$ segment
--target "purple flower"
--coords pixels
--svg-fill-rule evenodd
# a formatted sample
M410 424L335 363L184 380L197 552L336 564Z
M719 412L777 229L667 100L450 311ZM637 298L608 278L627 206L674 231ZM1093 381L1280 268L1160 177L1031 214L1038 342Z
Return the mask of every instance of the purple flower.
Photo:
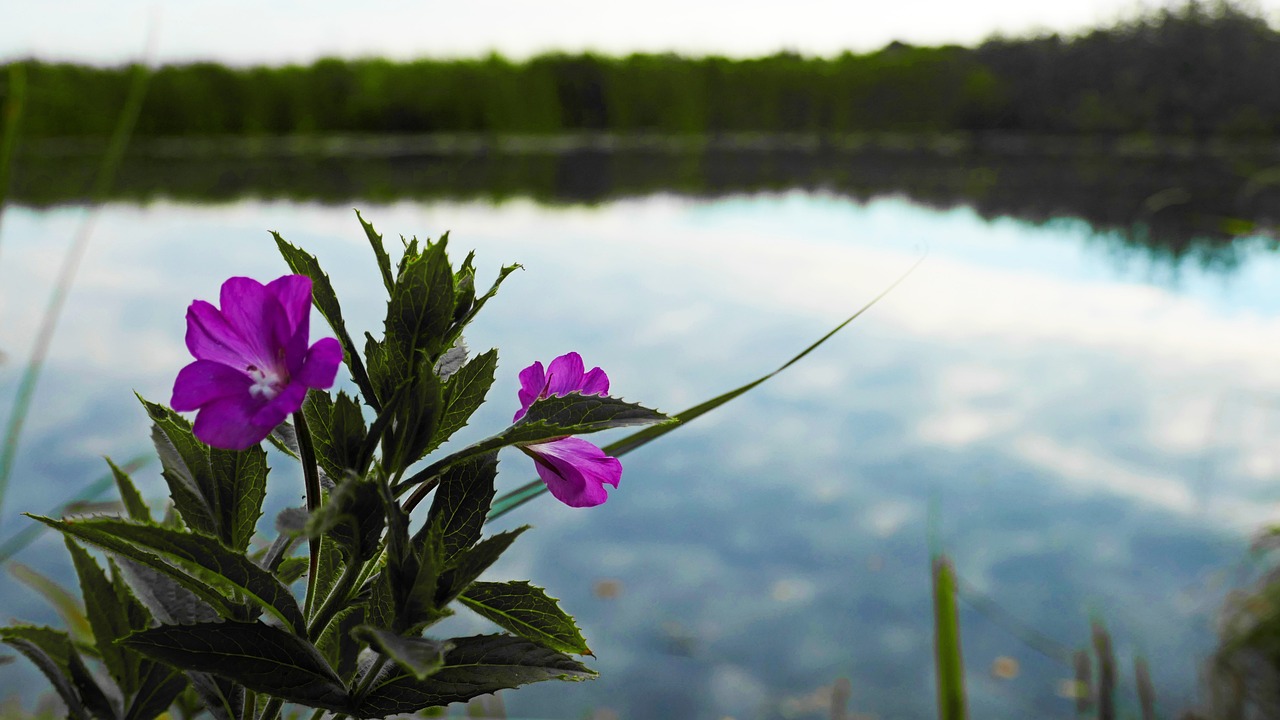
M572 507L590 507L604 503L608 496L603 484L618 486L622 471L621 463L590 442L572 437L567 437L523 445L519 448L534 460L536 470L554 497ZM562 396L575 392L585 395L605 395L609 388L609 379L598 366L587 373L579 353L571 352L554 359L545 371L541 362L536 362L519 373L521 388L518 394L521 405L512 421L519 421L537 399L553 396Z
M302 275L287 275L264 285L248 277L232 277L223 283L220 294L221 310L206 301L195 300L187 311L186 345L196 360L182 369L175 381L171 405L176 411L198 411L193 430L198 439L213 447L244 451L260 442L291 414L299 410L309 388L326 389L332 386L344 353L336 338L322 338L308 348L312 280Z

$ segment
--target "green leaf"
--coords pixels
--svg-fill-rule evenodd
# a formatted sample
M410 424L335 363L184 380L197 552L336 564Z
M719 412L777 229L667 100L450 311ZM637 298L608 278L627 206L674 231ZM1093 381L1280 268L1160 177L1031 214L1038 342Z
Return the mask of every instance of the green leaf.
M344 351L344 361L366 402L377 411L381 407L357 349L346 329L338 301L328 277L321 268L315 257L286 242L278 233L273 231L272 235L283 258L294 273L306 275L311 278L313 303L338 337Z
M475 288L475 270L473 264L475 253L471 250L459 268L454 275L455 298L454 309L454 320L457 324L464 319L474 305L476 297Z
M303 577L309 569L309 559L304 557L293 557L283 559L279 564L274 572L281 583L287 586L291 585Z
M510 531L502 532L485 539L455 558L452 568L442 575L440 583L440 594L436 600L442 606L452 601L476 580L485 570L489 568L514 541L517 537L531 527L527 525Z
M0 628L0 640L14 648L26 657L45 675L65 704L69 717L77 720L87 718L87 714L79 693L73 683L69 669L70 657L74 650L71 642L66 634L46 627L28 626L11 626Z
M450 376L444 386L442 397L443 409L438 427L431 445L426 451L429 452L445 442L457 431L466 426L469 419L483 403L488 392L494 381L498 358L496 350L491 349L469 361L454 374Z
M502 282L514 271L523 267L518 264L514 264L509 266L505 266L500 269L498 276L488 291L482 296L469 304L467 312L455 324L447 340L451 343L477 315L488 300L495 296ZM464 269L469 265L470 256L464 265Z
M208 447L194 438L190 423L168 408L148 401L138 396L153 421L152 437L162 464L162 475L168 484L174 505L185 524L198 531L217 536L221 535L218 522L221 517L217 504L219 499L209 462Z
M154 659L188 670L208 673L234 681L253 691L267 693L285 700L340 712L347 711L347 690L340 679L314 646L303 638L264 624L228 621L193 625L165 625L135 633L123 641L125 645Z
M268 470L265 450L259 445L243 451L209 448L210 463L216 488L219 495L219 538L232 549L240 551L246 550L255 532L257 523L262 513L262 504L265 497Z
M299 450L297 442L296 429L287 421L281 423L274 428L267 438L276 449L296 460L300 460Z
M382 236L378 234L372 225L363 218L358 210L356 210L357 217L363 228L374 253L386 288L389 293L392 291L395 283L391 274L390 259L385 250Z
M117 588L88 553L69 537L64 537L65 544L72 558L85 604L85 613L93 632L94 644L102 661L124 695L128 696L138 688L138 665L140 658L116 645L115 641L146 626L146 616L136 626L130 612L131 595L123 598L117 595Z
M391 291L385 326L385 339L387 344L395 346L403 357L414 357L424 351L432 363L451 343L446 343L446 333L452 324L454 305L454 277L446 254L447 234L435 243L428 243L421 255L408 256L402 262L399 275Z
M619 457L648 443L715 409L744 394L777 375L805 357L876 304L908 277L923 262L921 258L878 295L868 302L823 336L774 370L752 381L674 415L672 421L646 428L602 448L607 455ZM546 491L546 485L539 480L534 480L498 498L494 503L487 520L497 519Z
M964 720L967 716L960 637L960 630L956 600L956 582L953 568L947 556L938 556L933 559L933 598L935 621L935 653L940 720Z
M500 583L488 582L475 582L459 596L459 600L470 609L516 635L561 652L579 654L592 654L572 617L559 608L556 599L548 597L543 589L522 581Z
M117 556L116 560L129 587L138 599L158 622L169 624L185 624L216 621L224 615L170 575L123 556Z
M105 459L109 465L127 514L131 519L143 522L151 522L151 517L149 508L137 490L129 475L117 466L109 457Z
M91 626L79 599L69 591L48 577L21 563L14 562L9 565L9 571L15 578L41 595L58 614L68 629L72 637L77 643L90 644L93 636Z
M427 520L429 524L438 526L446 562L462 551L468 549L479 540L487 512L495 493L494 484L497 472L497 452L491 452L451 466L442 473Z
M570 657L519 638L501 635L453 638L455 647L445 655L445 666L424 680L420 680L410 673L392 674L376 682L365 696L359 699L354 713L361 717L378 717L398 713L413 713L427 707L468 700L476 696L544 680L579 681L594 678L597 674Z
M305 632L305 622L294 596L270 572L260 567L242 554L231 551L211 537L155 526L140 525L114 519L102 518L71 521L58 521L32 516L54 528L167 574L216 609L225 617L234 617L233 608L242 593L299 633ZM170 565L152 552L182 566Z
M391 659L419 680L426 678L444 666L446 652L454 648L453 642L416 637L406 637L368 625L363 625L355 628L352 633L354 637L367 643L377 652Z
M188 684L187 676L163 663L145 661L139 688L128 704L123 720L150 720L167 711Z
M325 628L316 642L317 648L328 663L342 680L348 683L352 681L358 668L358 656L363 646L350 633L365 622L366 615L365 608L357 606L350 606L338 612Z
M346 555L353 555L360 561L367 560L377 552L385 522L383 502L379 494L379 485L377 481L349 474L330 494L327 502L313 512L307 523L305 531L309 538L328 537L335 541Z
M302 409L311 433L317 461L324 473L336 483L341 482L349 470L359 476L364 474L366 461L360 457L367 434L365 423L357 401L341 391L337 395L336 400L327 393L314 391L307 394Z

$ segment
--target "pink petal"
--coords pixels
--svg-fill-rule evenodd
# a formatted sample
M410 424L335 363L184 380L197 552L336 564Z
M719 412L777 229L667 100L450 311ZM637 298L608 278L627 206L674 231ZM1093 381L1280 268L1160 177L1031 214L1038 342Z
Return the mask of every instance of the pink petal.
M584 395L606 395L609 390L609 380L603 369L596 367L585 374L580 392Z
M541 394L545 387L546 378L543 366L539 360L522 370L519 374L519 380L522 386L517 396L522 405L513 418L513 422L517 421L526 414L529 407Z
M284 310L274 295L268 293L266 287L255 280L245 277L232 277L222 284L220 296L221 311L228 324L241 336L244 347L248 350L246 359L258 367L272 370L278 374L286 374L288 370L281 352L293 335Z
M179 412L196 410L218 399L239 395L248 395L248 388L253 382L245 373L218 362L207 360L198 360L182 368L175 381L170 406Z
M253 361L246 359L253 350L230 325L220 311L208 302L197 300L190 305L187 314L186 344L193 357L202 360L209 360L242 369Z
M322 338L312 345L307 352L301 367L292 378L294 382L299 383L308 388L327 389L332 386L343 359L343 351L340 343L334 338Z
M305 385L295 381L286 386L276 397L264 403L259 401L257 410L250 420L254 425L267 427L268 431L285 421L287 417L301 408L308 389Z
M521 448L534 458L536 470L554 497L571 507L589 507L601 504L606 501L608 496L603 486L607 483L616 488L619 483L622 471L621 463L615 458L608 456L598 447L584 440L570 437L544 443L532 444Z
M275 297L284 311L290 328L296 330L301 329L305 338L308 332L312 297L312 282L308 276L295 274L283 276L265 285L266 291Z
M547 395L552 396L562 396L572 392L579 391L582 387L584 371L584 366L581 356L575 352L570 352L552 360L547 371Z
M193 429L195 436L204 443L213 447L234 450L245 450L259 443L273 430L275 426L263 426L254 424L251 419L253 415L258 409L258 405L247 392L241 395L224 397L213 401L199 410Z

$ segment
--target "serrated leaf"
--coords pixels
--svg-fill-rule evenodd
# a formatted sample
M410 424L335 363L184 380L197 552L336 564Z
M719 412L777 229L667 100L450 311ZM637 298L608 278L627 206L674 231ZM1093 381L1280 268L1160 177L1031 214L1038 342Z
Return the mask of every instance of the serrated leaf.
M408 358L423 352L433 361L448 347L445 336L453 321L454 298L453 275L446 253L447 235L436 242L428 244L420 255L410 256L407 251L391 293L385 324L385 342L398 348L401 356Z
M292 424L286 421L276 426L268 436L268 439L277 449L296 460L300 460L300 453L297 441L296 431Z
M286 586L291 585L303 577L309 569L309 559L304 557L293 557L282 560L274 571L277 578Z
M151 720L167 711L188 684L187 677L180 672L162 663L147 661L141 675L139 688L129 701L123 720Z
M372 225L364 219L358 210L356 210L357 217L363 228L373 251L386 288L389 293L393 290L394 280L391 274L390 259L385 250L382 236L378 234Z
M152 658L184 669L213 674L234 681L253 691L267 693L285 700L340 712L347 711L347 690L340 679L314 646L303 638L264 624L228 621L184 626L165 625L135 633L123 641L125 645Z
M312 280L312 302L333 330L344 350L344 361L366 402L377 411L381 407L362 361L358 350L347 331L341 313L341 309L328 276L324 273L315 257L289 243L273 230L272 235L283 258L294 273L306 275Z
M75 595L48 577L21 563L14 562L9 565L9 571L15 578L41 595L58 614L76 642L84 644L90 644L93 636L91 626L83 607Z
M145 622L135 627L130 616L127 602L133 598L119 598L114 585L89 554L69 537L64 537L65 544L73 560L85 605L85 613L93 632L94 644L103 663L126 697L138 688L138 657L116 645L115 641L145 626Z
M255 532L265 496L268 470L265 450L259 444L244 451L209 448L210 465L216 489L219 495L218 507L220 533L216 536L233 550L244 551L248 546Z
M151 517L149 509L145 501L141 496L128 474L117 466L110 458L105 458L110 468L127 514L131 519L143 522L151 522Z
M453 567L441 576L440 593L436 601L442 606L452 601L469 586L500 557L516 538L531 526L526 525L513 530L499 533L487 538L454 559Z
M547 596L543 589L523 581L502 582L475 582L459 596L459 600L470 609L501 627L522 637L557 651L576 654L591 654L574 620L558 606L556 599Z
M186 674L189 679L194 693L202 705L202 709L206 710L217 720L249 720L241 716L244 703L244 688L231 681L224 678L201 672L188 671Z
M498 358L496 350L491 349L469 361L447 380L443 389L441 418L431 445L427 449L427 453L445 442L457 431L466 426L470 418L483 403L488 392L494 381Z
M130 587L140 601L157 621L168 624L185 624L217 621L222 615L215 608L168 574L119 555L117 559Z
M480 537L487 512L495 493L494 484L497 472L497 452L491 452L451 466L442 473L426 522L438 526L446 562L462 551L471 547Z
M84 705L90 714L104 720L115 720L117 712L96 679L86 666L79 652L72 646L68 658L68 674Z
M317 461L324 473L336 482L340 482L349 471L359 475L364 474L366 460L361 458L361 452L367 436L367 429L358 403L345 393L340 391L335 399L325 392L309 392L302 409L311 434Z
M471 250L454 276L455 296L454 317L455 323L459 323L465 318L475 303L475 271L473 264L475 253Z
M375 683L368 693L360 699L355 710L359 717L378 717L398 713L413 713L427 707L468 700L477 696L544 680L580 681L595 677L596 673L570 657L519 638L501 635L453 638L454 648L445 655L445 666L423 681L410 674L391 675Z
M444 666L446 652L454 648L453 642L416 637L404 637L392 632L368 625L362 625L351 631L354 637L367 643L375 651L391 659L419 680L426 678Z
M366 615L364 607L350 606L338 612L325 628L316 642L316 646L330 666L334 668L339 678L348 683L352 681L358 668L358 655L363 646L351 634L354 629L364 623Z
M307 536L312 538L325 537L331 538L349 555L353 555L361 561L368 559L377 551L385 523L383 502L379 494L379 482L349 474L331 493L326 503L311 514L305 529Z
M167 482L174 505L185 524L195 530L216 536L220 534L218 523L220 516L217 506L218 498L208 457L208 447L194 438L190 423L166 407L150 402L138 396L153 421L152 438L162 465L162 475Z
M227 617L234 617L232 609L241 593L299 633L305 633L305 621L294 597L270 572L260 567L242 554L231 551L211 537L155 526L140 525L107 518L71 521L58 521L32 516L54 528L167 574ZM171 565L160 557L182 566Z
M46 627L26 626L0 627L0 640L12 647L29 659L46 677L65 704L69 717L77 720L87 718L85 707L70 677L69 659L74 647L66 634Z
M516 270L523 267L518 264L501 267L497 277L487 293L471 302L465 315L458 319L450 333L449 341L461 334L467 325L472 321L487 302L494 297L503 281ZM464 266L469 264L470 257Z

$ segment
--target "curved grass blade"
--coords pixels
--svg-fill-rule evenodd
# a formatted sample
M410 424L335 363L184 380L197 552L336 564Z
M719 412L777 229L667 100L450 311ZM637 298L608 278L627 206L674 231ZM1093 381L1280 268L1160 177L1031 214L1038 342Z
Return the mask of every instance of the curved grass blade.
M19 581L41 595L58 614L67 628L70 636L75 642L87 645L93 645L94 635L85 609L78 598L69 591L48 577L20 563L12 563L9 568L10 573Z
M785 370L809 354L881 300L912 274L924 259L923 255L891 284L871 300L823 336L776 369L746 384L672 416L672 421L649 427L602 448L606 454L617 457L636 449L674 430L746 393ZM546 491L546 485L540 480L534 480L498 498L494 503L487 519L493 520L502 516Z

